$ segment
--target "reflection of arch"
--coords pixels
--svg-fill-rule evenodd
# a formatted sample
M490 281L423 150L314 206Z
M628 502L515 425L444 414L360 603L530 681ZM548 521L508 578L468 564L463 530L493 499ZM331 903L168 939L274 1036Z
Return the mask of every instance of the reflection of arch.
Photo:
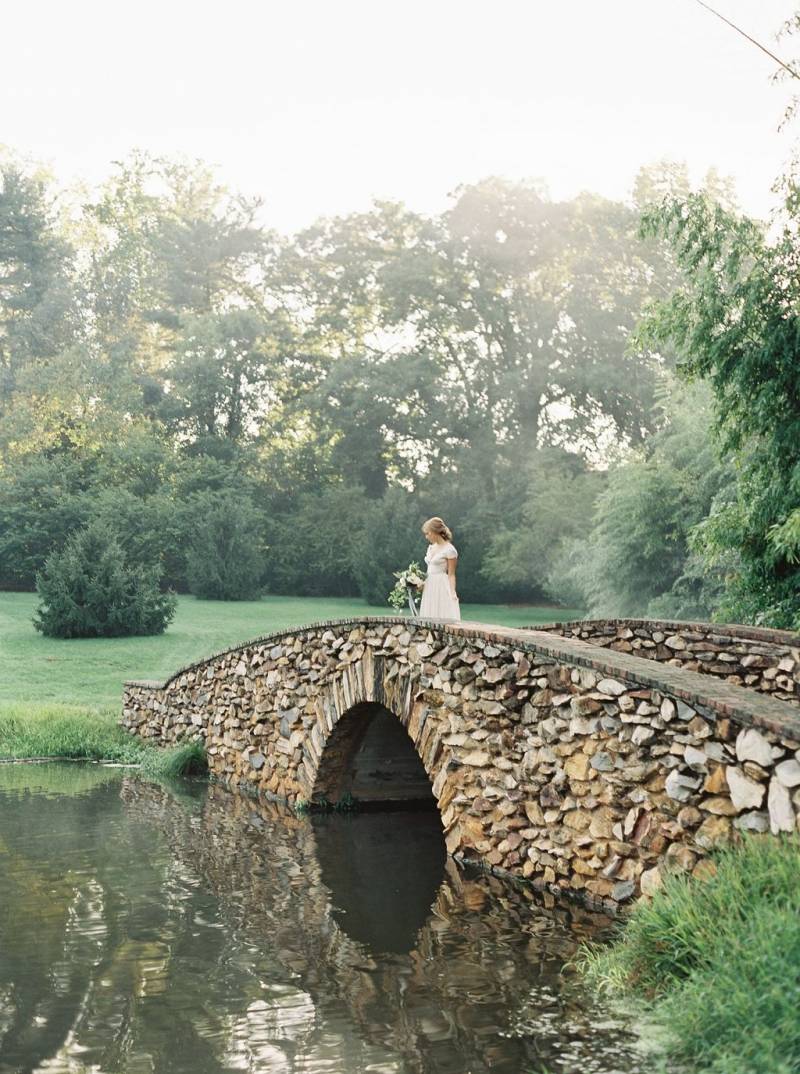
M375 702L361 702L352 706L338 719L325 743L320 757L313 789L312 802L338 803L349 798L368 805L405 803L434 804L431 782L424 765L406 728L390 710Z
M389 813L359 812L342 817L317 812L312 820L321 881L330 892L333 916L344 933L373 952L409 953L414 947L420 930L428 919L444 878L446 855L440 822L436 811L405 811Z

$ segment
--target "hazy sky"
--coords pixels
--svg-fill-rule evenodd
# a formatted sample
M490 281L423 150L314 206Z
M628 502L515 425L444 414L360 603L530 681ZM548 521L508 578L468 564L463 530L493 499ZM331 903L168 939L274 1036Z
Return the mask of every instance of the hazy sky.
M691 0L286 0L229 0L225 3L74 0L55 3L30 0L3 7L0 142L50 164L61 178L97 181L132 147L199 157L218 165L221 178L231 186L265 198L264 222L286 231L322 215L366 208L373 197L402 199L418 210L439 211L453 187L491 175L543 178L556 199L588 188L618 199L627 195L639 165L665 157L687 161L695 178L712 165L736 178L743 207L761 215L772 205L771 183L788 154L793 132L776 132L790 89L770 85L773 62ZM774 42L775 32L797 5L788 0L711 0L713 5L781 55L800 44Z

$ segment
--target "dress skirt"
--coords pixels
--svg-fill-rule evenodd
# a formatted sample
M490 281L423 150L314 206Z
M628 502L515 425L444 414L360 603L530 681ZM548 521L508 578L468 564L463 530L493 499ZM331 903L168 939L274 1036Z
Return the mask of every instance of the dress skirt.
M459 602L453 598L448 574L444 572L436 572L428 575L425 581L420 608L420 617L425 618L439 618L455 620L460 620L461 616Z

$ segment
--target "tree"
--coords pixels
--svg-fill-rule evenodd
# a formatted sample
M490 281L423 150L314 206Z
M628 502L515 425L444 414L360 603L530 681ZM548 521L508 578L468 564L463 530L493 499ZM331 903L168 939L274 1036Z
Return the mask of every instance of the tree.
M800 567L795 540L800 514L800 394L798 390L797 354L800 341L800 279L797 270L797 229L800 218L800 184L792 173L784 181L785 205L773 238L761 224L742 216L700 194L669 201L645 214L644 232L667 237L672 242L687 283L656 308L646 325L642 336L655 345L666 343L678 349L680 370L689 379L704 379L713 390L721 449L735 459L737 471L736 495L719 502L698 536L697 545L708 560L726 569L726 596L719 613L725 617L786 627L800 627Z
M586 195L567 204L552 203L536 185L489 181L458 190L452 207L440 217L425 218L397 204L379 203L369 212L317 223L287 244L272 268L272 285L302 324L298 336L310 358L306 369L313 391L299 405L317 405L325 420L319 432L334 439L349 460L368 448L374 471L364 477L372 495L379 495L392 479L417 480L424 473L465 471L480 478L491 498L497 494L498 469L504 460L518 463L544 444L579 444L585 451L610 434L639 443L647 428L659 358L646 351L633 351L627 344L653 282L671 283L673 269L656 242L643 243L636 236L638 215L630 208Z
M731 470L719 461L710 433L713 411L707 391L667 383L659 408L661 429L631 457L610 469L605 489L599 494L588 532L583 539L573 538L554 555L546 588L555 597L586 608L593 615L607 616L674 615L681 617L706 617L711 611L718 591L715 577L699 569L691 553L695 528L706 519L713 503L732 482Z
M233 310L226 313L194 315L182 319L175 343L175 358L169 368L171 410L174 416L171 424L194 439L221 437L235 441L254 433L269 398L269 390L276 377L263 322L253 311Z
M34 621L35 628L48 636L62 638L95 637L113 637L162 633L175 614L176 602L174 595L160 591L158 567L130 566L113 535L103 523L93 523L72 535L62 550L51 555L37 578L37 586L40 602Z
M37 450L8 452L5 461L0 461L0 586L34 588L36 573L42 570L49 553L62 549L69 536L90 521L103 520L116 537L130 563L148 566L158 562L170 584L184 586L185 534L179 522L179 500L184 498L180 477L185 480L192 465L176 455L171 444L144 423L130 424L101 445L72 445L54 448L40 442Z
M0 419L7 419L13 402L16 406L21 400L15 398L33 368L51 360L74 342L74 300L71 277L73 251L58 233L48 184L44 176L7 159L0 166Z
M0 339L6 391L13 389L13 362L15 357L27 358L53 352L58 346L57 331L61 326L64 309L58 292L69 264L70 252L66 244L56 233L45 180L41 176L27 174L20 165L9 162L0 167Z
M354 485L336 484L329 487L302 491L292 497L279 517L271 519L269 525L269 552L267 570L267 587L270 592L315 596L353 596L357 591L354 570L354 544L363 529L369 506L361 489Z
M398 488L391 488L380 501L374 501L365 506L359 517L359 530L352 547L353 569L360 596L368 603L388 610L387 597L395 582L393 574L415 561L421 563L424 555L424 539L419 529L424 520L417 500Z
M555 559L564 543L587 534L596 499L603 486L605 475L601 472L589 470L582 456L559 449L548 449L536 454L527 470L527 488L518 518L500 526L491 539L482 567L482 574L498 587L528 596L539 596L543 593Z
M128 405L183 432L214 427L213 435L236 436L242 434L243 410L266 379L258 370L266 355L263 344L268 318L264 302L262 266L270 236L255 222L260 203L230 194L206 166L135 153L122 164L87 211L83 235L92 257L86 287L99 348L115 368L115 382L127 392Z
M259 597L265 568L263 540L261 536L262 519L252 504L241 496L230 493L202 493L194 499L190 513L191 525L186 567L189 588L197 597L220 600L253 600Z
M10 460L0 468L0 586L14 588L34 588L36 573L42 569L49 554L62 547L71 533L80 527L83 522L80 492L86 480L86 462L75 454L58 453L54 455L38 454Z

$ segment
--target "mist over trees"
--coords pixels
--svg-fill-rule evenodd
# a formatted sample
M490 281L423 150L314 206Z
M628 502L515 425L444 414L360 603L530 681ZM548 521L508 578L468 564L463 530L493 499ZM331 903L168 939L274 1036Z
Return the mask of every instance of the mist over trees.
M668 164L641 171L629 205L585 193L569 202L553 202L538 184L491 179L455 190L444 213L429 217L392 202L317 223L289 237L264 228L262 205L223 188L207 166L135 154L113 167L104 187L80 199L10 154L0 161L0 586L24 588L74 533L95 522L111 532L129 564L160 567L164 585L234 600L261 591L316 595L358 594L380 605L391 587L391 572L422 556L420 522L432 513L446 517L457 533L460 596L467 601L558 599L597 613L712 614L737 567L720 561L720 504L739 502L741 475L717 453L710 426L727 413L697 331L678 329L681 314L696 322L704 299L685 297L652 313L652 301L696 294L698 263L659 205L689 204L723 214L735 245L740 224L726 184L710 174L703 194L691 194L684 169ZM791 496L772 505L770 549L792 540ZM713 391L686 388L675 379L676 360L699 377L711 376ZM790 621L797 607L779 594L769 607L772 621ZM765 609L739 601L736 614L756 619ZM760 229L749 221L748 243Z

